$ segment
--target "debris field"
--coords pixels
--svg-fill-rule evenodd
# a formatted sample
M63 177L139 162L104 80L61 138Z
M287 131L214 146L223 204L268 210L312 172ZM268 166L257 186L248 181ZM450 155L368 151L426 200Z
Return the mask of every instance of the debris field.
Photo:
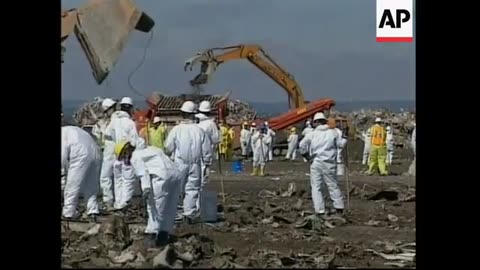
M167 248L146 250L143 246L144 211L140 197L135 197L134 205L126 217L116 216L101 216L98 224L62 222L62 267L69 268L213 268L393 268L401 267L415 268L415 233L415 177L403 175L410 163L408 154L400 155L391 169L393 175L385 177L363 175L358 163L351 162L349 191L350 205L344 218L330 218L319 220L313 217L313 207L310 193L309 166L299 159L295 163L279 160L267 164L265 177L250 177L251 162L244 162L245 170L238 174L232 174L231 163L222 163L223 175L219 174L217 161L213 166L207 190L218 192L218 203L219 219L218 223L177 224L172 242ZM226 202L222 201L220 182L221 177L224 182ZM339 177L342 191L346 191L345 178ZM352 157L362 148L351 146Z

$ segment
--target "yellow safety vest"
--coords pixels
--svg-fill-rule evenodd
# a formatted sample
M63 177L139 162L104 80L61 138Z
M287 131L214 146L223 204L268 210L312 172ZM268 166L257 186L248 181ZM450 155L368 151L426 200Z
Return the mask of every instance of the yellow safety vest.
M375 125L370 128L371 137L371 144L375 146L382 146L386 145L386 136L387 134L385 128L379 125Z

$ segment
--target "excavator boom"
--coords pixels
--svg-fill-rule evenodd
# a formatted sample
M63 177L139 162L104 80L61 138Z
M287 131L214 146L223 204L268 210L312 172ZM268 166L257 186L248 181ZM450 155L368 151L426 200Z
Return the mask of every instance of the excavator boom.
M258 45L236 45L238 46L233 46L218 48L213 48L197 53L197 55L189 59L185 63L185 70L190 67L190 71L196 63L201 63L201 72L192 80L190 82L192 86L205 84L209 82L212 74L214 73L219 65L230 60L246 59L267 75L284 89L287 93L289 97L289 102L290 108L301 108L305 107L305 102L302 90L295 78L278 64ZM223 53L215 56L215 51L222 51Z
M100 85L108 75L116 63L133 29L148 33L153 28L154 22L148 15L137 8L133 0L89 0L85 6L79 8L66 11L61 13L62 23L61 39L62 49L62 64L65 50L64 42L74 32L85 54L92 69L94 78Z

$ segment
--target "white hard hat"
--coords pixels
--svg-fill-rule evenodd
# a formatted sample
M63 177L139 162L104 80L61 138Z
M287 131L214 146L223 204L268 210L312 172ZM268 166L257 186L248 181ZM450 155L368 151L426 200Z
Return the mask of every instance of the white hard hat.
M266 121L264 122L265 126L268 126L269 125L268 121Z
M310 124L311 123L309 119L308 121L307 119L306 124Z
M157 116L155 116L153 120L154 125L156 123L157 123L161 122L161 118Z
M124 104L131 105L133 106L133 102L131 98L129 97L123 97L120 102L120 104Z
M195 113L197 108L196 104L194 102L190 101L185 101L182 105L180 110L183 112L188 113Z
M387 126L386 129L388 131L390 131L391 127L389 126Z
M378 116L375 120L375 124L376 123L382 122L382 119L379 117Z
M315 120L313 121L322 119L326 120L327 119L323 113L319 112L315 114L313 120Z
M205 100L205 101L200 102L199 107L198 111L199 110L201 112L210 112L211 110L211 104L210 102Z
M107 98L103 100L101 105L103 110L105 111L112 107L116 102L113 100L109 98Z
M251 125L251 127L256 127L256 123L254 121Z

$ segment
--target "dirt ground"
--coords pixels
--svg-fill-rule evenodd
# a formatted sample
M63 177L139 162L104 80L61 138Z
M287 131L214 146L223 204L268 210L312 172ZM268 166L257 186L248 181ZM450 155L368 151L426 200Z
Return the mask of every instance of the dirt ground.
M300 157L294 162L277 160L267 165L267 177L250 177L251 163L244 162L244 171L238 174L232 174L232 163L222 163L223 177L219 173L218 163L213 165L207 190L221 193L220 179L223 178L226 202L222 202L222 195L218 195L220 221L212 224L177 224L173 247L179 252L189 252L193 257L176 266L188 268L211 267L217 268L266 267L280 268L284 267L331 268L376 268L415 267L414 251L416 238L415 226L415 178L401 174L406 172L411 158L408 150L398 150L398 158L390 169L392 175L384 177L363 175L359 162L361 145L352 143L349 153L351 159L349 171L349 207L345 214L345 219L330 219L320 222L309 218L313 211L310 188L308 163L304 163ZM81 240L82 233L64 229L62 233L62 266L69 268L113 267L138 268L152 268L153 258L160 250L145 250L142 246L141 232L131 232L124 246L107 245L103 231ZM347 190L345 177L340 177L341 188L345 195ZM126 250L132 254L131 258L120 260L117 256L126 254ZM136 213L142 213L141 205ZM142 223L144 219L134 216Z

